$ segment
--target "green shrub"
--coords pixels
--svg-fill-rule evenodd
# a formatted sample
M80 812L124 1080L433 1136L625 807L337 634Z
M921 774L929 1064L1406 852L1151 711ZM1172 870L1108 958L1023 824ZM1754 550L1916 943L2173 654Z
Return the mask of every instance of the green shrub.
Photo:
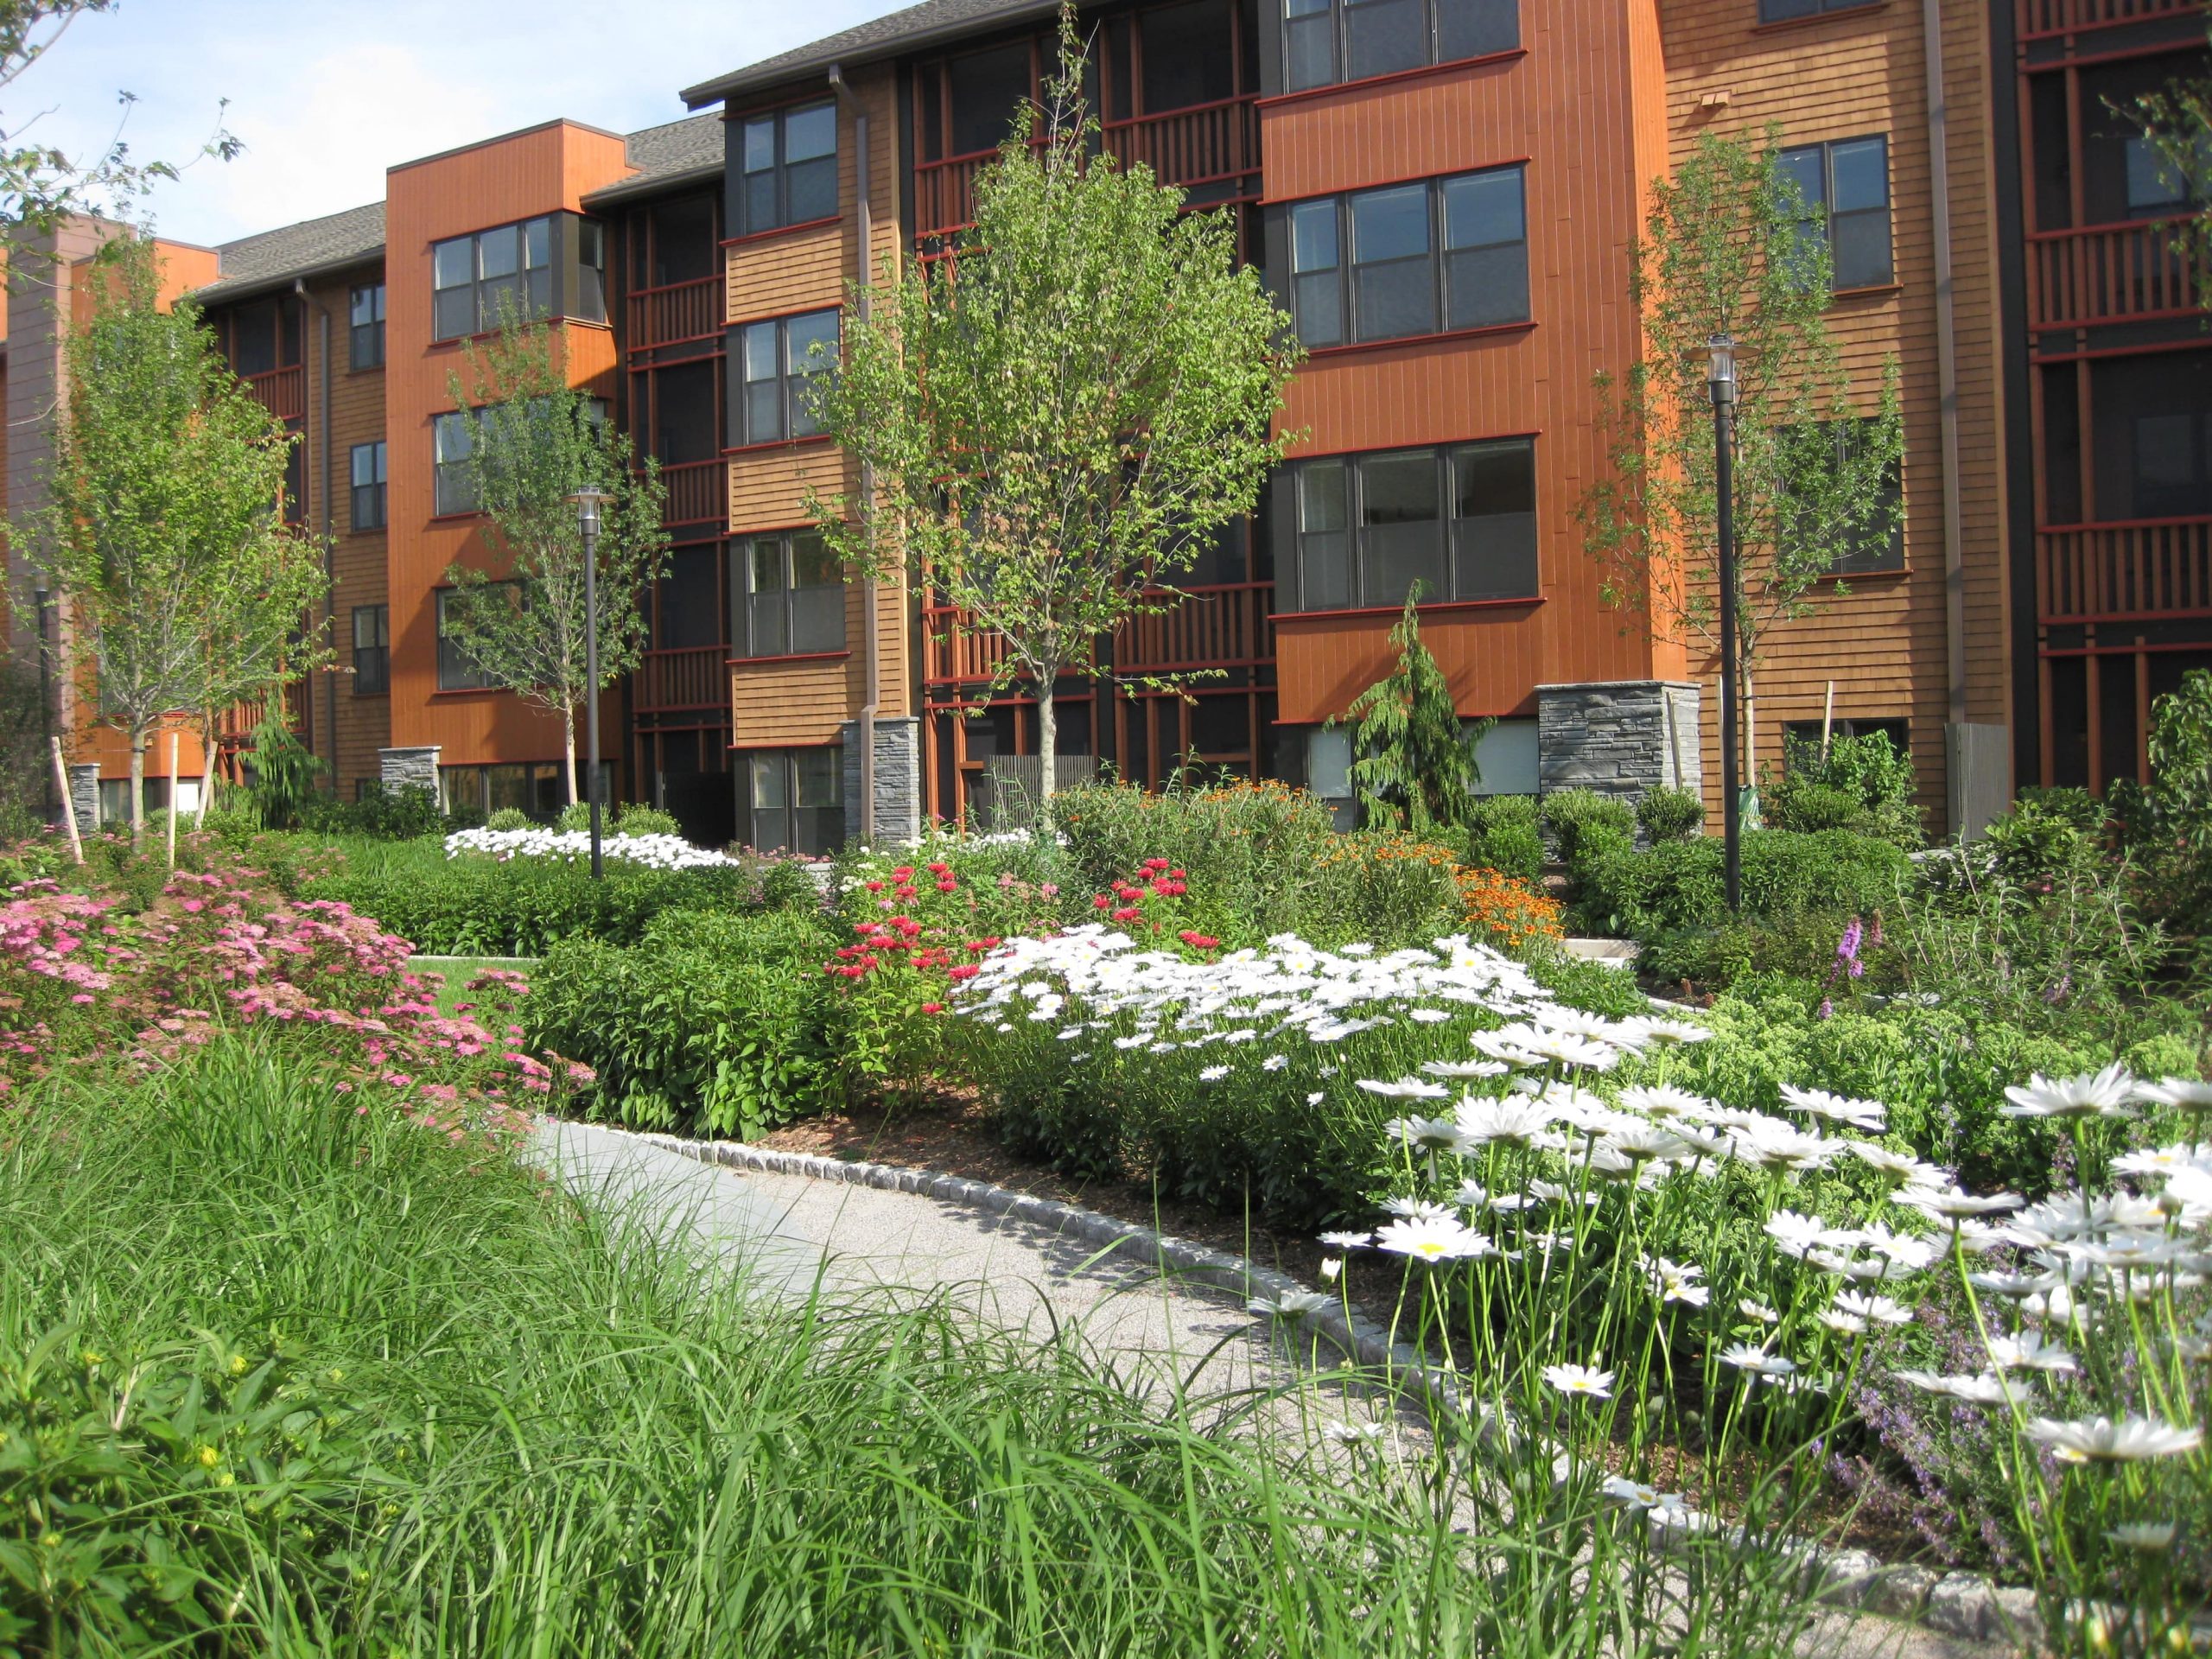
M1908 855L1893 842L1835 830L1810 834L1758 830L1740 838L1745 918L1771 923L1791 918L1866 916L1894 902L1913 877ZM1731 920L1726 907L1721 837L1702 836L1657 846L1643 854L1609 838L1572 866L1574 908L1582 925L1597 931L1648 942L1682 930L1716 928Z
M329 795L315 796L302 816L305 827L319 834L359 836L378 840L410 840L444 832L449 828L467 827L457 820L450 823L440 810L435 792L424 785L407 785L395 791L373 784L354 802L342 802Z
M1543 797L1541 804L1545 826L1556 848L1560 861L1571 867L1602 845L1608 849L1625 849L1632 844L1637 821L1631 805L1623 798L1585 789L1559 791Z
M250 790L262 826L280 830L300 828L315 796L314 779L328 767L326 762L308 751L278 711L282 700L272 697L269 711L256 731L249 759Z
M526 830L532 827L532 820L522 809L510 806L501 808L491 813L486 820L485 828L495 831Z
M834 943L822 919L795 910L750 914L674 909L654 918L633 948L577 938L555 946L531 972L524 1015L531 1042L569 1045L556 1051L592 1066L598 1075L589 1096L592 1113L641 1128L747 1139L822 1109L836 1073L824 1027L830 1006L819 964Z
M1477 798L1470 804L1467 863L1471 868L1490 868L1534 884L1542 880L1544 857L1535 797L1500 795Z
M573 801L563 806L556 817L555 827L563 833L588 833L590 827L590 812L588 801ZM602 804L602 830L607 823L607 809Z
M1384 950L1419 944L1466 930L1465 913L1456 880L1457 852L1396 830L1372 830L1343 836L1320 856L1300 932L1311 943L1328 946L1364 942Z
M1792 736L1785 739L1783 776L1763 776L1759 798L1769 828L1808 834L1839 829L1887 840L1910 849L1925 840L1917 810L1912 804L1913 776L1910 755L1894 747L1886 734L1874 733L1860 736L1832 736L1827 747Z
M681 837L683 833L677 819L664 810L639 803L625 803L615 811L613 832L619 836L665 836Z
M1688 789L1661 785L1647 790L1637 802L1635 810L1636 821L1650 844L1685 840L1698 833L1706 817L1702 796Z
M2146 787L2125 780L2113 790L2115 809L2139 868L2147 902L2177 930L2199 935L2199 948L2212 957L2212 671L2198 669L2185 673L2180 689L2158 700L2148 747L2153 781Z

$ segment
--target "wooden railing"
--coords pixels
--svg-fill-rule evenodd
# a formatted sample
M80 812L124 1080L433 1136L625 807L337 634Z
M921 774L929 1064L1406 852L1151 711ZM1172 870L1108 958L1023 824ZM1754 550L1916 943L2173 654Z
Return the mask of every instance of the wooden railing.
M2018 0L2018 29L2022 39L2147 21L2199 11L2203 0Z
M296 365L241 378L250 395L275 417L288 421L299 418L304 414L304 367Z
M1104 146L1125 162L1144 161L1162 182L1192 187L1217 182L1256 172L1260 166L1259 116L1251 99L1240 98L1108 124L1104 126ZM941 235L968 226L974 219L974 181L982 169L997 158L995 149L918 164L914 170L916 238Z
M721 522L728 515L728 466L720 458L663 466L658 474L666 492L663 521L667 525Z
M633 709L641 714L723 708L730 698L728 664L730 651L725 644L705 647L645 652L633 678Z
M265 696L236 702L222 715L218 730L219 746L226 750L249 747L269 709L269 699ZM304 728L306 688L303 681L294 681L283 690L285 723L296 732Z
M681 283L632 291L628 298L626 347L632 350L718 335L722 325L722 278L712 276Z
M2036 536L2037 620L2047 624L2212 613L2212 516L2077 525L2039 531Z
M1116 634L1113 656L1116 670L1134 673L1176 672L1211 667L1253 667L1274 661L1274 632L1269 612L1274 589L1272 583L1240 583L1185 588L1183 601L1165 612L1131 619ZM989 681L1005 659L1007 649L1003 636L973 632L956 607L927 604L923 610L925 682L939 686Z
M2190 315L2199 308L2200 261L2190 246L2174 246L2175 227L2139 222L2033 233L2028 238L2029 321L2031 328Z

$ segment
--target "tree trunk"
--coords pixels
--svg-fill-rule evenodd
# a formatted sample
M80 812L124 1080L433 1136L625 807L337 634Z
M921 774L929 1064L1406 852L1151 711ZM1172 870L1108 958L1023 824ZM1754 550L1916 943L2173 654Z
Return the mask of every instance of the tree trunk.
M1739 666L1743 690L1741 715L1744 775L1747 783L1756 787L1758 777L1755 741L1757 698L1752 677L1747 669Z
M147 733L143 728L134 727L130 734L130 791L132 844L134 855L143 855L145 827L144 797L144 763Z
M1046 829L1046 809L1055 793L1057 749L1053 677L1049 674L1040 677L1038 695L1038 707L1041 772L1035 827L1041 836Z
M579 794L578 787L575 709L572 704L564 706L563 709L566 776L570 804L581 804L583 798Z
M200 791L196 816L196 827L204 830L215 785L218 749L217 717L212 710L203 714L200 734L202 746L203 768Z

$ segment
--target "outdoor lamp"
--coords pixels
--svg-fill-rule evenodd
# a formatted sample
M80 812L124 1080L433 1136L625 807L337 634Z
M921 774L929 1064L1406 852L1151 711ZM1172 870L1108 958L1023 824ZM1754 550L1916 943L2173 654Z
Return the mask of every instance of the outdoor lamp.
M596 550L601 525L601 508L612 496L590 484L572 492L567 499L577 508L582 545L586 614L587 720L587 795L588 803L591 872L594 880L603 879L601 785L600 752L600 680L597 642Z
M1736 399L1737 385L1732 337L1723 333L1709 338L1710 362L1708 383L1712 401L1717 406L1733 404Z

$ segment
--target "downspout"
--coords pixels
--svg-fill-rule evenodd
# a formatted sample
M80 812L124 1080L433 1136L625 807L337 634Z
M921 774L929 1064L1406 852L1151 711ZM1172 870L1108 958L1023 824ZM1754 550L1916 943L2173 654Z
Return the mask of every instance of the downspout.
M863 844L872 847L875 839L874 731L879 706L879 626L876 585L871 569L864 568L859 584L863 620L862 662L864 701L858 714L861 832ZM870 317L869 265L872 231L868 156L869 117L845 81L840 64L831 63L826 76L840 104L853 114L856 205L855 306L863 323ZM863 461L861 473L861 490L871 556L873 552L873 514L876 502L873 464Z
M310 296L302 278L294 279L293 292L318 313L318 426L321 480L317 491L326 577L326 613L334 664L325 672L332 791L335 799L343 788L338 774L338 726L335 654L339 639L335 588L331 422L331 318L327 308Z
M1951 728L1963 728L1967 716L1957 359L1947 129L1948 108L1944 89L1941 0L1923 0L1928 137L1930 153L1931 210L1935 264L1946 620L1947 721ZM1957 754L1947 755L1947 804L1955 820L1961 802Z

